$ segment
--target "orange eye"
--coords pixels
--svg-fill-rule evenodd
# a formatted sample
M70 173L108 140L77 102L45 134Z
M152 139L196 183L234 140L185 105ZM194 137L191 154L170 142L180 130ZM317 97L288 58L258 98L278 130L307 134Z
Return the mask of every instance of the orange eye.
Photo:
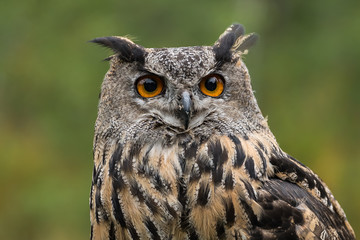
M211 74L207 76L203 78L202 78L199 84L199 87L202 93L209 96L213 97L217 97L221 95L224 89L224 82L223 77L217 74Z
M164 83L162 79L159 77L155 75L147 75L140 77L136 82L136 87L138 92L142 97L147 98L155 97L161 93L164 87Z

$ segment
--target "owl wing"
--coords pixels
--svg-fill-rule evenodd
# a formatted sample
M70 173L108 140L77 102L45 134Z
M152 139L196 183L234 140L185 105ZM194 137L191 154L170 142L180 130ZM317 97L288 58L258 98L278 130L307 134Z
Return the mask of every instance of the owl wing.
M248 208L248 214L253 226L252 236L259 235L266 239L355 239L354 232L346 219L345 214L324 183L309 169L293 158L290 157L286 158L273 158L269 160L275 169L274 176L262 182L262 187L257 190L256 202L262 207L262 214L255 216L252 206Z

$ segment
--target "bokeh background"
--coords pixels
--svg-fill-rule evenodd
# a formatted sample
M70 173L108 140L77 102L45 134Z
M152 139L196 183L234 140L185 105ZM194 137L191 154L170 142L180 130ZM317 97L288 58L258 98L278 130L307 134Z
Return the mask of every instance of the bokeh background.
M147 47L161 47L199 45L211 45L229 24L236 22L244 24L248 32L257 32L260 37L257 45L251 49L245 60L249 68L259 104L264 114L268 116L271 128L283 149L309 166L327 183L343 207L358 236L360 236L360 91L360 1L320 0L316 1L260 0L143 1L133 0L120 1L52 0L4 0L0 9L0 239L89 239L89 219L88 200L92 168L92 142L94 122L96 117L99 88L109 64L103 60L111 52L86 42L98 36L123 35L135 36L136 42Z

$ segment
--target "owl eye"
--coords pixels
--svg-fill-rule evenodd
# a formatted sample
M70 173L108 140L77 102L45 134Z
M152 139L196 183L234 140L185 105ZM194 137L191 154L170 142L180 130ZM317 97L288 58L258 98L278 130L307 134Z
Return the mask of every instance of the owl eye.
M137 91L142 97L147 98L155 97L161 93L164 87L164 84L163 80L159 77L155 75L146 75L141 77L136 81L136 85Z
M224 82L223 77L217 74L211 74L207 76L203 78L202 78L199 84L199 87L202 93L209 96L213 97L217 97L221 95L224 89Z

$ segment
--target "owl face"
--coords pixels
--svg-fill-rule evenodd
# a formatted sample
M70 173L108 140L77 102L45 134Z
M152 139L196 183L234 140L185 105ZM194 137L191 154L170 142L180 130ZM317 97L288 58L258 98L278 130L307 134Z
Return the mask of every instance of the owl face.
M162 89L154 96L148 97L140 91L138 80L135 80L134 87L137 92L137 99L138 106L142 106L145 112L150 112L152 116L155 116L167 126L179 132L186 131L200 125L204 120L212 111L210 106L212 102L220 99L220 95L218 99L208 97L204 97L200 89L200 83L204 77L216 71L214 67L215 63L214 55L209 47L190 47L186 48L176 48L148 49L143 68L143 73L148 81L148 86L153 83L154 87L150 90L156 89L155 85ZM213 83L214 91L221 86L223 79L217 80L214 76ZM158 82L154 83L155 78Z
M241 132L246 128L256 128L263 123L263 118L258 108L251 88L249 75L245 65L241 59L242 51L234 51L234 45L238 44L235 49L240 47L249 40L249 36L243 36L241 30L238 36L227 37L224 33L214 46L148 49L135 44L127 39L118 37L95 39L94 41L114 49L116 54L111 57L111 67L103 83L100 101L99 111L103 111L99 116L105 116L104 120L99 118L96 125L111 125L112 129L118 128L119 132L132 130L131 135L137 131L145 132L150 135L154 132L180 134L192 132L194 134L212 133ZM239 38L243 39L239 44Z

